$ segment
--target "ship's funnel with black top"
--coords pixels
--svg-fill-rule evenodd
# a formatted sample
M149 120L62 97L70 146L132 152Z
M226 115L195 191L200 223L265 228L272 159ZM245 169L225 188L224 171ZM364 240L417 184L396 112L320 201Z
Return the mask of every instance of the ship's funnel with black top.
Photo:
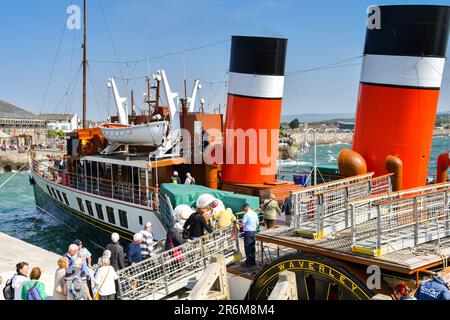
M367 28L357 109L353 149L365 159L368 171L374 171L377 176L387 173L386 158L391 155L400 159L403 164L403 188L411 188L424 185L426 181L434 124L446 54L450 23L450 7L433 5L396 5L394 6L381 6L369 11L378 15L373 18L380 19L377 27Z
M260 37L232 36L226 121L225 142L225 159L222 171L222 180L230 183L253 184L275 181L276 163L278 155L278 146L280 119L281 115L287 43L287 39Z

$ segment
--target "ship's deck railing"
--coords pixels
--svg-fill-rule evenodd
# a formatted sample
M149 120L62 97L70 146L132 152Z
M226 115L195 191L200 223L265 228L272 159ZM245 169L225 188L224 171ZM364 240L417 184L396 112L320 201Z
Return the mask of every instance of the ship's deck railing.
M293 218L293 226L299 235L315 238L321 238L329 233L338 231L350 227L350 219L348 209L348 203L353 200L366 197L372 195L376 195L389 192L391 191L391 175L379 176L381 177L360 179L348 182L349 180L336 187L326 189L313 192L307 192L307 196L309 200L308 206L295 206L296 210L303 210L297 211Z
M298 225L298 224L310 219L314 214L317 210L318 206L318 199L315 195L315 193L323 191L352 183L369 179L373 176L373 173L366 174L360 175L354 177L337 180L321 184L315 186L307 187L295 192L292 192L293 214L292 220L292 225L295 229Z
M149 187L141 186L116 180L112 181L108 179L92 177L81 174L77 174L71 173L66 170L60 170L54 166L52 162L41 162L31 158L32 169L35 173L47 180L70 188L96 195L127 202L137 204L148 207L153 210L158 210L159 206L159 199L157 189ZM53 190L49 189L53 196L64 203L65 200L59 193L53 194Z
M186 243L180 246L161 253L118 272L119 284L119 292L122 300L153 299L161 299L182 288L188 284L192 278L198 277L206 268L211 261L213 257L219 254L224 255L228 263L234 260L236 254L240 252L236 225L233 224L229 226L197 239Z
M442 184L434 186L436 190L432 190L432 186L426 187L421 191L419 189L407 190L401 195L394 199L371 201L368 205L363 202L351 204L352 236L352 251L373 256L378 256L403 249L413 247L419 244L450 236L449 197L449 184Z

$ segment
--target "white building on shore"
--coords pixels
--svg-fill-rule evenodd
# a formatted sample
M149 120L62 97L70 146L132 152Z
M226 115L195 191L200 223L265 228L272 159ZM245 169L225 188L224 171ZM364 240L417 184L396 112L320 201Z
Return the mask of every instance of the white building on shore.
M47 122L47 126L48 130L59 131L63 131L67 133L71 132L79 128L80 122L80 117L76 114L40 114L39 117Z

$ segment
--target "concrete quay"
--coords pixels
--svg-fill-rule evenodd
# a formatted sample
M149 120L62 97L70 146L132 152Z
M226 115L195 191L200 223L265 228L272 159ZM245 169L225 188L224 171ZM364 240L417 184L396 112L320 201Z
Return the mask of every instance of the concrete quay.
M0 152L0 173L10 172L14 170L16 171L18 170L23 166L28 164L28 162L27 153L19 153L16 151L9 151L7 152Z
M0 174L6 172L17 171L25 165L25 167L21 170L24 171L29 170L28 161L28 153L19 153L16 151L8 151L6 152L0 151ZM59 149L45 149L43 150L36 150L37 156L39 158L45 157L47 155L61 156L62 157L66 152Z
M29 271L36 266L42 269L42 275L40 280L44 283L49 300L53 294L54 275L58 267L57 262L60 257L59 255L48 251L2 233L0 233L0 276L2 280L0 287L3 290L6 281L14 275L15 271L15 265L20 262L25 262L29 263ZM0 293L0 300L4 300L3 293Z

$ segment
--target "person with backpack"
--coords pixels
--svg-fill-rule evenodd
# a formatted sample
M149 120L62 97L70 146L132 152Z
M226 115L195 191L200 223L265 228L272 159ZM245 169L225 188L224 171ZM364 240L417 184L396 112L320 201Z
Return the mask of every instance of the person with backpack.
M3 290L5 300L22 300L21 293L22 288L23 284L29 280L27 276L28 270L28 263L24 262L19 262L21 263L16 264L16 274L12 278L8 279Z
M74 244L71 244L68 249L68 252L64 255L68 260L69 267L71 267L78 256L78 252L79 250L78 245Z
M274 228L276 224L277 216L281 216L281 210L275 198L275 195L271 193L269 197L269 199L266 199L260 208L263 213L266 226L267 230L268 229Z
M83 264L83 259L78 257L74 261L72 265L68 268L64 280L64 294L67 300L93 300L88 287L86 275L82 268Z
M44 283L39 281L41 274L41 270L38 266L32 269L30 276L30 280L23 284L21 294L22 300L46 300L47 296L45 291L45 287Z

